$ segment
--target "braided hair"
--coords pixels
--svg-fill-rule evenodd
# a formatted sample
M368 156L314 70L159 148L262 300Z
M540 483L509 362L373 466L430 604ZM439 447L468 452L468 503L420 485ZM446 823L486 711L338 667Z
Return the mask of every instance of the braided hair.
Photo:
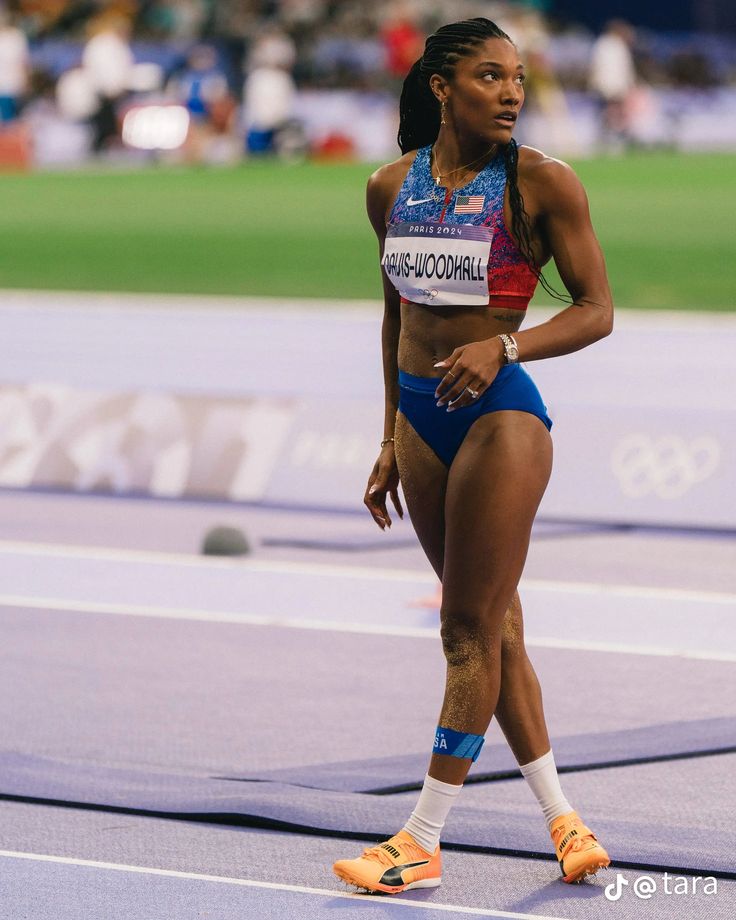
M397 140L402 153L433 144L439 135L441 115L439 102L429 86L429 78L436 73L449 80L453 75L457 61L469 54L478 45L491 38L500 38L513 43L510 37L488 18L479 17L444 25L427 38L423 56L413 65L404 81L400 101L400 120ZM557 299L568 300L550 286L542 274L534 255L530 222L518 184L518 147L513 137L503 149L512 218L511 229L521 252L546 291Z

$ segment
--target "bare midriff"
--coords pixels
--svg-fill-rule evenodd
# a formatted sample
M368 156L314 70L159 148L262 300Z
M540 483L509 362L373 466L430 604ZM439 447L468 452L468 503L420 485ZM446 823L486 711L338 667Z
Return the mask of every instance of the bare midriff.
M401 307L401 329L398 348L398 367L405 372L419 376L433 377L442 376L441 370L433 367L435 363L445 359L457 348L467 344L492 338L502 333L513 333L519 329L525 316L524 311L495 306L431 306L402 302Z

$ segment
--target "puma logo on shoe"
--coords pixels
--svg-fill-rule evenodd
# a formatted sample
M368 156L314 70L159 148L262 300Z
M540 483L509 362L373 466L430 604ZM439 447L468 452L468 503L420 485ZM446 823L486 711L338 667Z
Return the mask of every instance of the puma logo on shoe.
M569 840L575 836L578 836L578 830L573 829L565 836L558 846L558 852L562 852Z
M399 886L404 884L403 871L409 869L428 865L430 859L417 862L404 864L404 865L393 867L387 870L380 879L380 883L389 886Z
M388 852L393 858L398 859L401 857L401 854L398 849L397 849L388 843L384 843L379 846Z

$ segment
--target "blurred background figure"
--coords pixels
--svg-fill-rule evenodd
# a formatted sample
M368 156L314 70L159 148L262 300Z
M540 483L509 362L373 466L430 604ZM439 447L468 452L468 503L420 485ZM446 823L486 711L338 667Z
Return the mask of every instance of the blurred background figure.
M243 89L244 117L247 150L250 154L257 155L279 152L279 134L290 125L294 112L296 87L292 74L296 59L296 49L293 41L284 31L272 26L262 33L252 47L248 62L248 70Z
M129 20L116 14L102 14L99 18L92 20L89 26L89 39L82 54L82 67L96 98L96 107L90 118L93 129L92 150L97 153L109 148L119 137L117 107L124 99L131 88L135 61L130 44L131 26Z
M198 44L189 53L184 69L172 77L167 86L167 95L185 105L190 115L190 127L185 151L186 159L196 162L214 163L235 162L239 157L241 152L235 129L238 104L229 87L228 80L215 48L208 44Z
M28 129L34 165L41 168L50 167L72 167L86 160L90 153L92 132L88 120L96 105L96 100L81 69L68 71L57 83L49 72L41 70L34 71L31 88L31 99L23 109L23 118ZM78 78L81 74L81 86Z
M616 19L610 21L592 47L590 73L590 88L599 100L601 116L601 131L600 138L602 146L610 150L622 150L632 141L629 127L631 102L637 81L632 50L635 39L635 30L625 21Z
M388 14L381 30L381 37L386 51L386 69L391 76L402 81L413 64L423 53L425 34L421 27L419 13L415 4L409 0L400 0L389 6Z
M228 90L227 79L219 64L216 50L212 46L201 44L195 46L189 54L185 68L178 76L174 77L171 85L180 99L184 102L192 117L197 120L204 120L209 117L212 101Z
M14 24L10 13L0 6L0 123L12 121L17 118L29 87L30 67L30 55L28 41L24 32Z

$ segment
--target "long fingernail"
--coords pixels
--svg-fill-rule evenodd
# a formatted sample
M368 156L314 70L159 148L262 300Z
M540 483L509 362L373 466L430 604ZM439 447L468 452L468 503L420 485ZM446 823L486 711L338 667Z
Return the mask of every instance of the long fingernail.
M377 486L374 485L370 487L369 491L369 495L374 493L377 489Z
M435 368L443 367L445 362L441 361L436 363L432 366Z

